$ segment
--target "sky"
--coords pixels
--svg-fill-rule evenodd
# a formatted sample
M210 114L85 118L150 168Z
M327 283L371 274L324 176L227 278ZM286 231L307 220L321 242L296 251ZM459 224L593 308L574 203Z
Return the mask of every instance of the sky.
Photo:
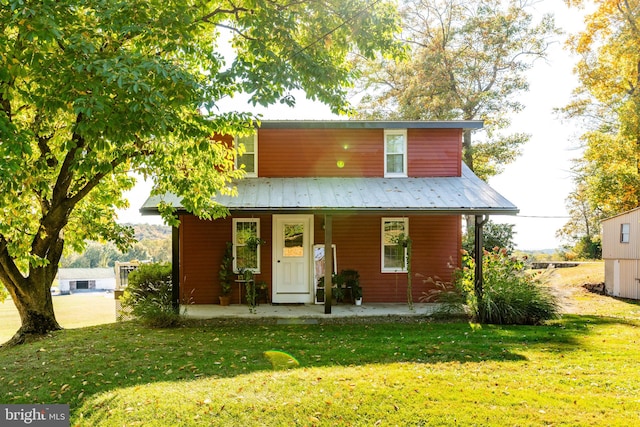
M505 166L503 173L490 179L489 184L519 208L519 216L492 216L494 222L514 224L514 240L518 249L525 250L551 249L558 248L564 243L556 237L556 232L569 220L564 201L573 189L570 171L572 159L580 156L577 140L580 130L573 128L554 114L553 109L565 106L578 82L572 72L575 61L564 48L565 36L561 36L549 49L547 61L539 60L527 74L531 90L520 97L525 109L512 117L512 124L507 131L529 133L531 137L522 154L514 163ZM294 109L279 105L263 109L251 109L262 114L265 120L311 119L316 120L337 119L326 106L297 97L297 105ZM583 27L582 14L574 9L568 9L562 0L540 0L535 5L535 11L541 15L548 12L555 14L556 24L567 34L579 32ZM139 180L138 186L124 195L129 199L131 208L118 212L119 222L161 224L158 216L141 216L138 210L150 192L150 184ZM229 107L238 105L238 100L229 100Z

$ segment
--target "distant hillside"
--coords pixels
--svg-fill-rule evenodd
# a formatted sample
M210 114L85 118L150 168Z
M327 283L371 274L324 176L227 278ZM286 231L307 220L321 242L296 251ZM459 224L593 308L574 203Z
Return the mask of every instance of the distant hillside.
M533 255L538 254L543 254L552 255L558 251L557 247L556 249L546 249L526 250L522 250L521 252Z
M136 240L140 241L145 240L163 240L171 237L171 227L163 225L141 224L124 224L134 228Z

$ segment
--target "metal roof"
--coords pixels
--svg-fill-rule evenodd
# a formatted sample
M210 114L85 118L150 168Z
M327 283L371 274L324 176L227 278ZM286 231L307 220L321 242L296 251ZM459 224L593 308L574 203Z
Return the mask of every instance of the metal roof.
M423 121L377 121L355 120L266 120L260 122L259 127L263 129L465 129L482 129L484 121L480 120Z
M237 197L222 195L216 196L214 200L232 211L263 212L324 212L393 213L436 214L440 213L457 214L491 214L514 215L518 213L518 208L476 176L464 163L461 177L392 178L246 178L236 182ZM179 210L183 210L180 201L174 194L149 197L140 210L142 214L157 214L157 204L163 200Z
M113 267L109 268L59 268L58 273L58 280L82 280L105 279L111 279L115 278L115 271Z

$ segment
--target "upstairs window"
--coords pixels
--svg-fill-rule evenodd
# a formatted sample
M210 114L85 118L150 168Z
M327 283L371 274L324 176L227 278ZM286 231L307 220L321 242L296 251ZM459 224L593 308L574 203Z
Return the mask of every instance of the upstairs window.
M257 134L253 134L248 136L236 137L235 140L236 148L239 153L236 159L236 168L239 169L244 168L247 177L257 177Z
M406 129L401 129L399 130L384 130L385 156L385 177L407 177L407 133Z
M628 223L622 223L620 229L620 242L623 243L629 243L630 239L630 224Z
M382 218L382 272L407 272L407 248L402 245L402 238L408 235L408 218Z
M255 273L260 273L260 252L259 248L260 234L260 224L259 219L253 218L233 218L233 255L234 259L233 263L234 271L237 272L241 270L250 270Z

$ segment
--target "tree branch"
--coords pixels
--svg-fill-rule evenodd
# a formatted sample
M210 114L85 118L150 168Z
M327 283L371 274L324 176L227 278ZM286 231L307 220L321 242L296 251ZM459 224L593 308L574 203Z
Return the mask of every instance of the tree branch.
M8 290L13 293L18 293L23 289L26 282L24 277L16 266L12 256L8 253L8 243L4 236L0 235L0 278L7 287Z
M249 36L244 33L238 29L234 27L218 23L219 24L214 24L218 27L225 28L230 30L244 38L248 40L254 41L258 39Z
M71 139L76 143L74 147L69 150L66 155L61 168L53 190L52 202L51 203L53 206L61 204L64 199L66 199L68 190L72 182L73 176L71 170L71 166L75 159L75 155L79 149L82 149L86 144L84 138L74 131ZM79 113L76 119L75 125L77 126L82 120L82 113Z
M196 22L199 21L211 23L211 19L217 15L222 14L228 14L226 15L232 14L238 17L238 13L243 12L250 12L251 10L247 8L235 6L231 5L234 6L230 9L224 9L220 7L217 8L213 11L197 19Z

